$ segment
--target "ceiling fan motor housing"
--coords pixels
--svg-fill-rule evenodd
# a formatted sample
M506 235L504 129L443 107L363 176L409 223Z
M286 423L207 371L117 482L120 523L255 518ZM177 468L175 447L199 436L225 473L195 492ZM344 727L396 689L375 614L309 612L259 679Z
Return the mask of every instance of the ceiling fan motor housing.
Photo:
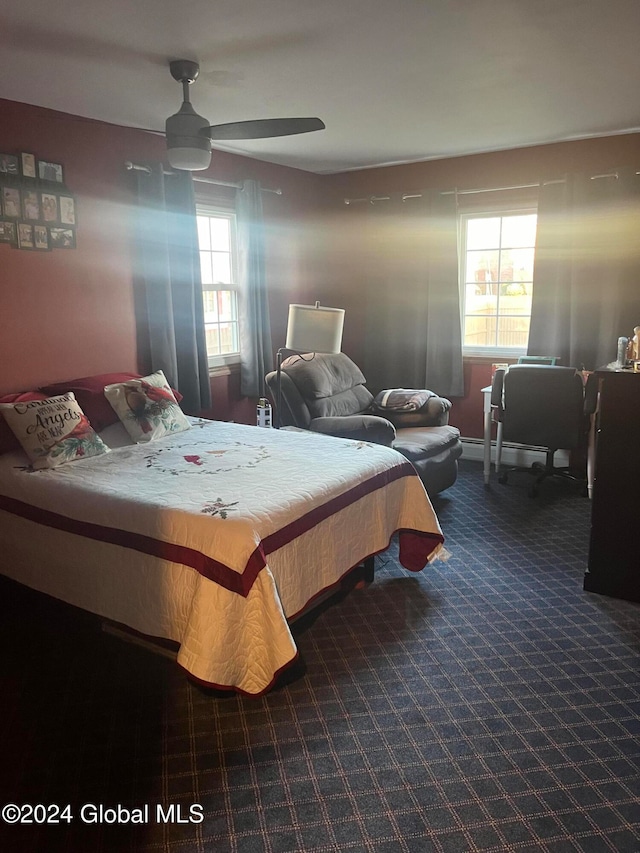
M182 145L187 145L209 151L211 147L211 141L208 135L204 131L208 130L209 124L208 120L197 114L190 102L184 102L179 112L168 118L165 127L169 147L176 147Z

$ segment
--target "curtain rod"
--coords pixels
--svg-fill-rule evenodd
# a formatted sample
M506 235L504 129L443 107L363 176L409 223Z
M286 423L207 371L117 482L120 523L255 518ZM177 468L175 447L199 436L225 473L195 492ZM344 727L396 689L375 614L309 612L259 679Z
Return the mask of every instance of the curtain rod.
M440 192L440 195L462 195L477 194L489 192L498 192L533 188L555 184L564 183L566 179L557 179L548 181L501 187L490 187L465 190L452 190ZM371 195L371 196L360 198L346 198L343 200L345 205L349 205L355 203L366 202L374 205L376 202L390 200L392 196L379 196ZM591 180L613 177L618 178L618 172L610 172L612 173L598 174L590 177ZM400 196L402 201L412 198L421 198L424 193L404 193ZM640 175L640 172L636 172L635 175Z
M210 178L192 176L195 182L234 188L240 189L242 185L238 183L227 182ZM147 166L135 164L130 161L126 161L124 165L127 170L142 171L151 174L151 169ZM261 187L261 191L282 195L281 188L273 189ZM175 175L177 172L168 171L163 169L163 175Z
M457 190L441 191L439 195L459 195L476 194L488 192L494 192L539 187L540 183L531 183L522 185L492 188L483 188L464 190ZM391 200L391 196L376 196L372 195L364 198L344 198L344 205L362 202L368 202L373 204L379 201ZM421 198L424 193L403 193L401 196L402 201L412 198ZM562 180L544 183L551 183L564 182Z

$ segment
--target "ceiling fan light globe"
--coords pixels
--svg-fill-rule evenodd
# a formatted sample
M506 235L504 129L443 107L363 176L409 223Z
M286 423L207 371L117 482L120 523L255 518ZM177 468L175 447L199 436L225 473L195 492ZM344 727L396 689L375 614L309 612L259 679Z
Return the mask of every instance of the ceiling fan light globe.
M200 147L186 146L182 145L174 147L168 147L167 151L168 155L168 160L171 167L178 170L193 171L200 171L208 168L211 161L211 150L205 150Z

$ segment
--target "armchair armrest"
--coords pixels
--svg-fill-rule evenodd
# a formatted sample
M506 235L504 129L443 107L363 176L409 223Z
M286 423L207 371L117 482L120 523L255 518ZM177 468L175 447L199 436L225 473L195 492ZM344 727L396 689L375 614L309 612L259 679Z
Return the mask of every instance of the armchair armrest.
M409 428L425 426L444 426L449 424L449 412L452 406L452 402L448 399L437 396L432 396L420 409L414 412L395 412L391 411L385 413L385 417L398 428Z
M309 425L309 430L332 436L366 441L391 447L396 437L395 427L387 419L373 415L350 415L352 416L328 417L320 417L312 419Z
M503 396L503 388L505 372L506 372L504 368L500 368L495 371L492 382L491 399L491 406L495 408L494 419L498 421L502 421L503 407L502 408Z

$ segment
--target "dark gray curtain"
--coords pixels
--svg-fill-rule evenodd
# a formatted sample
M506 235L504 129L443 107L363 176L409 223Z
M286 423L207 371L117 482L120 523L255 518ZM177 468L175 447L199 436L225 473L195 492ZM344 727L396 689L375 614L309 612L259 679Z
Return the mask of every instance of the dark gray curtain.
M261 191L259 183L246 179L238 191L236 203L239 293L238 297L241 358L241 393L245 396L255 397L264 396L265 392L264 376L273 369L273 358L265 268L265 242Z
M444 396L460 396L464 395L458 274L457 208L455 194L445 195L435 191L423 193L421 198L403 200L399 196L372 204L366 225L367 237L364 249L367 260L367 278L362 308L365 314L365 352L363 370L373 391L391 387L427 388Z
M426 352L426 387L445 396L464 396L461 315L459 286L458 221L457 199L455 193L446 194L435 191L424 195L422 201L427 219L428 237Z
M147 363L152 371L163 370L170 384L183 395L182 407L187 413L196 415L211 405L195 207L191 174L184 171L165 177L161 164L153 164L150 174L136 170L138 205L135 228L135 295L140 363Z
M633 170L619 170L616 177L591 178L587 175L569 175L562 181L540 186L531 325L528 352L532 354L558 355L564 365L591 370L615 360L618 336L631 336L640 316L640 180Z

